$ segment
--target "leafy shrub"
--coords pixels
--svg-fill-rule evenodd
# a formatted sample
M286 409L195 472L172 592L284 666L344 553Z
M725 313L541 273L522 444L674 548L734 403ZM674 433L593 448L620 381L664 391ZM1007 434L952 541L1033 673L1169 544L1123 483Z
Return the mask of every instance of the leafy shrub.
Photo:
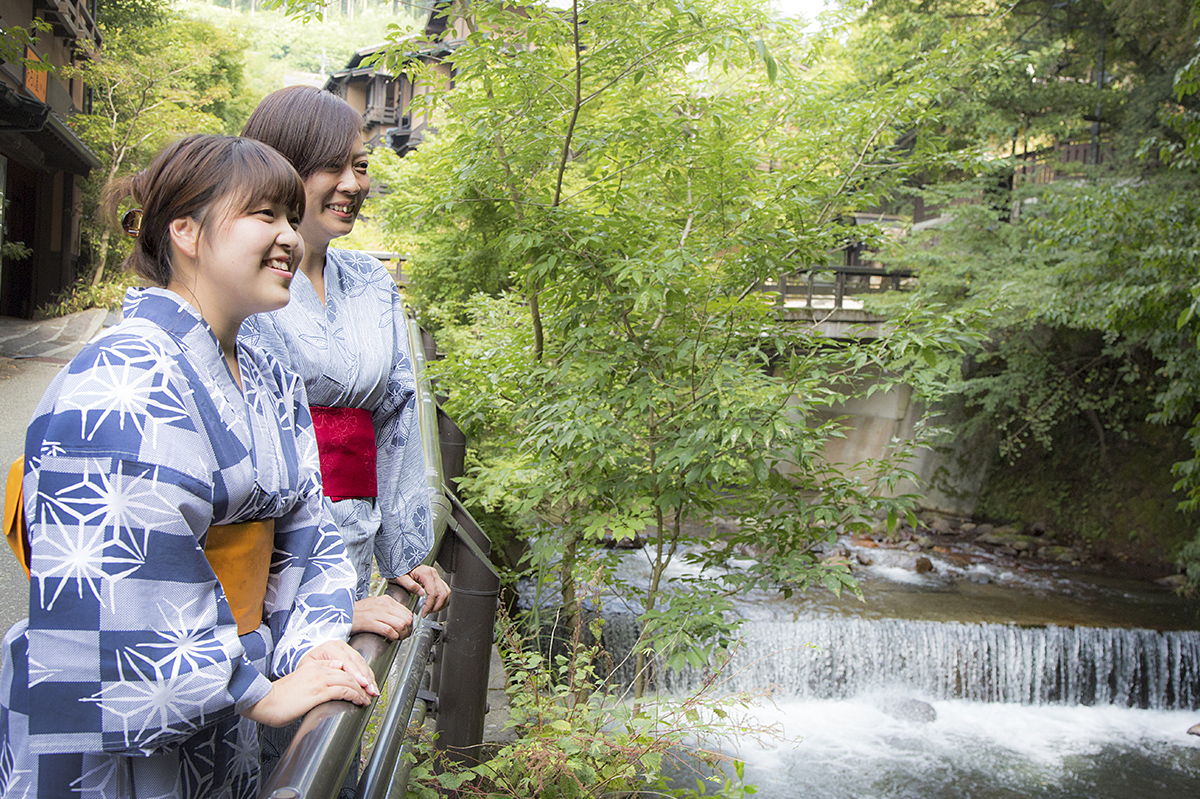
M631 703L626 690L602 680L598 664L605 655L599 648L581 644L582 624L575 627L571 644L563 653L547 656L521 634L518 624L502 618L500 644L508 679L507 691L510 703L508 727L517 733L516 741L502 746L490 760L473 765L450 763L426 741L411 773L407 796L411 799L431 799L453 790L460 796L493 799L577 799L649 795L741 797L756 792L753 786L742 785L742 764L718 751L722 739L775 736L776 730L748 725L737 711L748 703L751 696L716 697L721 672L714 673L699 693L685 697L654 697ZM673 786L672 776L690 772L696 775L697 789ZM602 622L595 620L588 632L598 641ZM733 777L725 775L719 766L732 763Z
M138 285L137 278L131 273L120 271L112 278L96 286L91 285L89 278L83 278L55 297L54 301L38 308L38 316L46 318L63 316L93 308L116 310L121 308L126 289Z

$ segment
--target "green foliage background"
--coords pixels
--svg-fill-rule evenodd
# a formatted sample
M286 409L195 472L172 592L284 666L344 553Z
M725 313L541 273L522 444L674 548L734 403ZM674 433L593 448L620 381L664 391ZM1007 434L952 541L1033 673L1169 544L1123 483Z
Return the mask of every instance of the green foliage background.
M1039 3L1018 3L1011 21L1025 26L1018 38L1011 23L1001 28L1029 79L1014 86L1014 71L998 85L1000 113L964 116L961 129L976 136L987 130L970 119L999 121L987 139L995 154L982 165L926 183L913 192L927 207L942 208L942 224L911 238L890 254L893 262L920 270L921 284L915 301L944 303L964 309L986 309L992 320L988 343L956 389L967 412L966 434L991 431L997 455L979 511L1005 520L1048 520L1061 531L1088 539L1138 538L1149 556L1181 559L1195 580L1197 505L1197 334L1195 320L1197 229L1195 138L1195 3L1075 3L1073 20ZM1071 140L1096 143L1101 164L1062 163L1050 145ZM1035 161L1059 180L1027 179L1022 166ZM1036 96L1043 100L1030 107L1002 100ZM1096 84L1102 51L1106 80ZM1053 59L1041 59L1051 38ZM1178 502L1181 513L1164 513Z

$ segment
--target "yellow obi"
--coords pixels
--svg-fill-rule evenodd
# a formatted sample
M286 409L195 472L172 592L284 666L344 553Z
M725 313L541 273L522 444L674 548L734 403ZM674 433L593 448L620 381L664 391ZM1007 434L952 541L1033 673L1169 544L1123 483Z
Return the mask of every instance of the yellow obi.
M257 629L263 620L264 605L274 540L274 518L259 520L208 527L204 553L225 594L236 621L238 634L243 635ZM6 484L3 521L8 543L29 578L30 573L30 546L23 508L23 488L24 458L18 458L10 468Z

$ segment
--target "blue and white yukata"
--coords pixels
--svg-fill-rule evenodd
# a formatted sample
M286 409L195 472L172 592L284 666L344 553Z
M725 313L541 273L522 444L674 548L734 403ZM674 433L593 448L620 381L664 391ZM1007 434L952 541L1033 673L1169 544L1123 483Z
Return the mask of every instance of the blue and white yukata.
M364 253L329 248L324 270L325 306L306 276L298 271L291 285L291 299L285 308L248 318L240 333L246 342L269 353L302 377L311 405L370 410L377 444L377 499L345 499L328 503L358 574L358 598L366 596L370 585L372 549L381 575L389 579L406 574L421 563L432 546L431 505L418 427L413 364L408 342L407 320L396 284L381 262Z
M124 321L82 351L50 384L29 427L26 445L25 510L32 550L29 616L4 637L5 659L0 681L0 795L7 797L253 797L257 794L259 762L256 724L237 714L268 695L272 678L291 672L314 644L348 636L352 612L354 573L321 499L316 443L301 381L269 357L239 344L240 392L211 330L192 307L172 292L151 288L127 293ZM275 518L274 541L262 625L239 637L232 612L202 549L210 525Z

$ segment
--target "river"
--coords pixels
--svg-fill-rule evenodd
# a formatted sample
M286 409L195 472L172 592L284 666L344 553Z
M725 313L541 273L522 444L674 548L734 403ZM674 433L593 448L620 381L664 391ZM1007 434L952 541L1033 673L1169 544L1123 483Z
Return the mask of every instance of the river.
M778 726L783 738L764 742L727 741L726 752L746 762L745 779L766 799L875 799L1047 797L1053 799L1150 799L1200 795L1200 738L1186 733L1200 718L1200 633L1196 632L1198 606L1153 583L1026 559L991 557L986 550L940 554L893 549L864 549L843 538L843 551L870 564L858 571L865 601L823 592L789 599L765 590L738 599L735 611L744 619L741 642L722 676L728 691L768 691L771 695L750 707L754 724ZM608 647L621 650L634 631L617 603L609 602ZM685 671L662 679L660 689L682 694L695 689L705 674ZM623 572L635 582L646 568L640 553L626 555ZM916 557L930 557L931 570L919 575L912 567Z

